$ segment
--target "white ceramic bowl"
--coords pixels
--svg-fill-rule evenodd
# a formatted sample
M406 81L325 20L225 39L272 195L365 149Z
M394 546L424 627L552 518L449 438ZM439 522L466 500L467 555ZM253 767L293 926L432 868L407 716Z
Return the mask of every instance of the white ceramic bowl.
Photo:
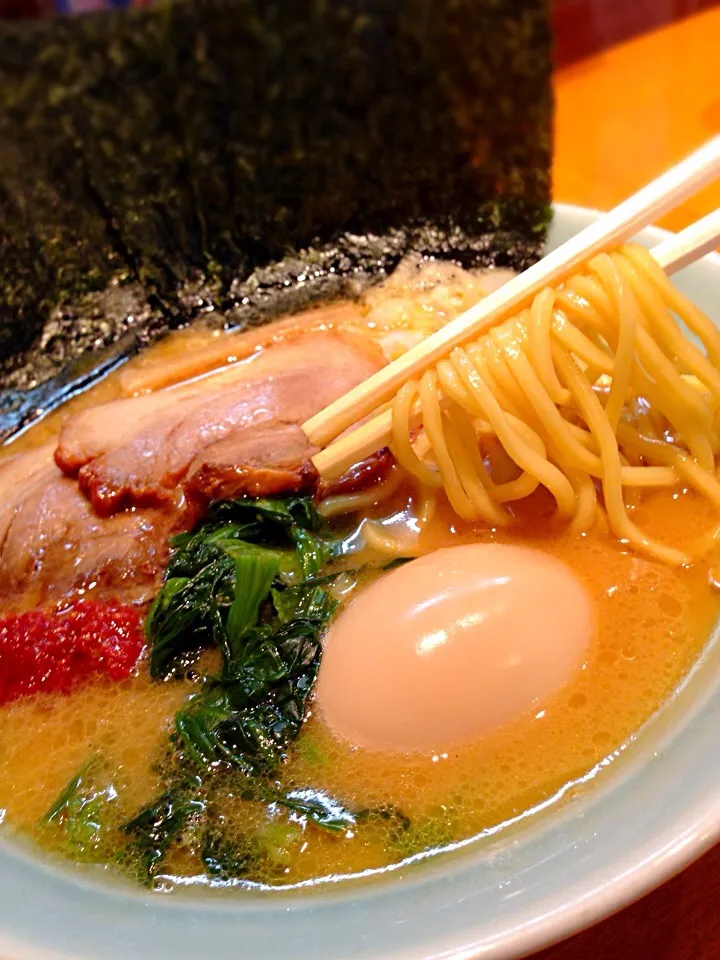
M0 956L5 960L147 960L199 960L436 960L507 959L522 956L580 930L644 894L704 852L720 835L720 668L720 645L711 640L703 657L679 691L576 800L554 804L513 827L418 865L398 869L381 879L325 885L313 891L182 895L150 894L105 882L96 874L51 866L5 841L0 848ZM678 275L677 284L720 324L720 258L711 256ZM554 247L598 216L594 212L558 204L549 244ZM650 246L665 234L651 228L638 239Z

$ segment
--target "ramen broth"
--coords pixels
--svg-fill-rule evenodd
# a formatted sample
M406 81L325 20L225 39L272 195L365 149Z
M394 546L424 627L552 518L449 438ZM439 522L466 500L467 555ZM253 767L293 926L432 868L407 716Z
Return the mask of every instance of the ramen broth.
M335 737L312 702L300 735L275 777L279 790L314 790L365 816L334 834L275 804L260 804L244 797L241 776L220 773L211 799L229 838L243 851L249 837L265 851L252 882L280 886L368 872L481 835L529 813L549 799L571 796L583 781L601 777L643 724L665 702L699 656L720 608L720 597L709 574L713 558L679 570L629 552L611 536L600 518L591 532L577 538L555 517L553 502L541 491L513 506L514 523L503 531L463 522L442 502L418 538L412 532L416 491L401 485L390 500L351 520L358 525L374 516L389 533L412 543L413 556L465 543L501 542L534 547L565 563L581 581L593 604L595 629L582 668L542 705L470 743L439 753L397 755L353 747ZM112 862L123 841L121 826L161 790L174 714L197 687L189 680L151 681L144 660L136 677L112 684L95 681L65 696L41 694L0 707L0 809L5 827L73 860ZM392 334L396 349L457 313L479 295L478 279L454 269L433 284L413 265L369 297L365 332L379 338ZM7 451L32 448L53 438L70 412L122 395L128 371L142 372L218 342L218 334L196 329L174 334L26 432ZM711 506L689 491L647 493L633 510L633 519L650 534L683 546L696 540L710 523ZM104 799L102 832L77 841L42 820L56 798L90 759L94 783ZM187 831L171 851L156 881L160 886L208 880L193 831ZM366 548L361 558L372 567L337 591L342 606L380 575L388 558ZM212 666L213 653L203 655Z

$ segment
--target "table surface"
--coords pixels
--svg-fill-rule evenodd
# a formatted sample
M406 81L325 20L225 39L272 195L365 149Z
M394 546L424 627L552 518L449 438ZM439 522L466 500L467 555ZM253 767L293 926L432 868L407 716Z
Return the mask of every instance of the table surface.
M720 5L600 52L557 71L555 84L556 104L554 199L607 210L720 131ZM720 204L720 181L686 202L659 222L669 229L677 230ZM598 30L611 31L613 22L602 23L601 10L618 5L616 0L574 0L574 7L584 7L588 18L596 17ZM672 7L672 0L653 0L653 4ZM642 0L619 0L624 4L642 4Z
M720 6L640 36L558 70L556 77L556 145L554 192L555 199L607 210L713 135L720 133ZM718 960L720 953L720 845L680 875L628 909L564 943L537 954L534 960ZM666 216L660 224L676 231L720 204L720 181ZM598 5L587 3L589 15Z

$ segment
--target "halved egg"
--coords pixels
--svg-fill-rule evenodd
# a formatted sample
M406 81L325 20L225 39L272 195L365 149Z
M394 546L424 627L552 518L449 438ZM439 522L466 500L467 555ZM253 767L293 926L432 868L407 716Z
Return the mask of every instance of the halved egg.
M320 714L336 736L358 746L385 751L406 752L443 750L491 731L536 708L563 685L584 662L593 627L592 603L583 585L566 565L538 550L512 545L480 544L446 548L407 563L386 574L353 599L328 630L315 696Z

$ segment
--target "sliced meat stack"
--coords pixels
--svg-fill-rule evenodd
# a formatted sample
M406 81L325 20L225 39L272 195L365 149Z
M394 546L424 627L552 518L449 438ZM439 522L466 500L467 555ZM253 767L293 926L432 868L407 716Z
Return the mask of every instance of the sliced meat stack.
M188 475L193 494L203 499L250 493L256 496L308 487L314 477L308 461L313 451L298 425L378 369L382 362L382 352L372 341L333 332L309 333L300 339L276 345L230 367L188 384L133 399L116 401L91 408L71 418L63 428L55 455L58 466L70 476L77 476L80 487L100 515L110 515L130 505L159 505L175 496L178 485L183 486Z
M353 332L317 331L317 313L313 326L215 373L149 394L102 404L71 416L63 426L58 443L10 458L0 465L0 593L3 609L25 609L51 602L77 590L118 597L125 602L146 602L156 590L168 557L168 537L193 525L212 500L248 495L265 496L311 489L317 479L309 459L314 452L299 424L376 371L385 361L376 343Z

